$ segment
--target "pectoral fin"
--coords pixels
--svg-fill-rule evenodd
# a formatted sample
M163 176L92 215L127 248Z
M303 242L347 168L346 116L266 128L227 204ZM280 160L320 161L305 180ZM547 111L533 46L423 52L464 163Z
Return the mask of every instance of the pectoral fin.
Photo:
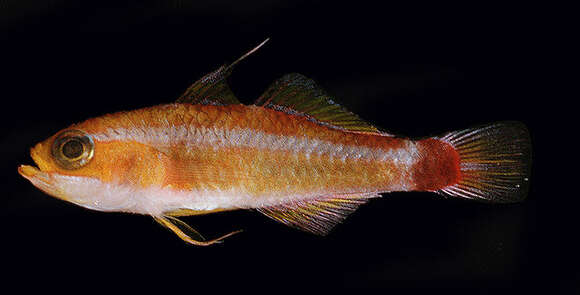
M191 244L201 246L206 246L221 242L224 239L237 233L241 232L241 230L235 231L214 239L208 241L197 231L184 222L175 217L169 216L154 216L155 221L172 231L180 238L184 241Z

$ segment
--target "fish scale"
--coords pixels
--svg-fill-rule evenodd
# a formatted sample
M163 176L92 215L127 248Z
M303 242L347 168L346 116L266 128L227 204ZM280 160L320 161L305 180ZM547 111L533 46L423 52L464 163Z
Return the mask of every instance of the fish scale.
M159 164L164 165L166 174L175 175L180 183L163 183L176 187L187 189L187 185L202 185L207 178L199 179L199 173L192 173L190 178L183 176L189 174L186 169L172 172L173 167L189 166L193 172L196 166L203 167L203 171L223 171L222 163L238 163L233 169L260 181L272 191L277 191L277 183L268 183L269 178L261 177L264 171L275 169L277 174L286 175L286 171L309 170L300 179L293 176L290 180L295 187L294 193L305 191L304 185L314 176L319 177L316 186L336 193L399 190L403 187L413 187L411 178L407 178L402 186L402 180L391 177L389 171L400 171L396 174L410 174L409 170L412 166L412 154L415 147L412 141L375 134L350 134L346 137L344 131L318 125L299 116L289 116L285 119L298 121L291 124L272 126L268 123L279 114L274 111L253 107L233 106L245 110L236 112L241 116L225 116L232 107L207 105L206 106L176 105L161 106L110 115L105 122L120 122L115 126L101 124L97 119L72 127L83 130L100 142L135 142L152 146L161 155L180 155L176 164L171 158ZM228 189L239 181L231 176L220 183L220 189ZM259 195L268 193L264 191L246 191L242 193ZM342 189L336 189L336 183L343 184ZM329 177L331 175L343 175L343 178ZM264 118L259 121L246 118ZM300 157L287 157L289 153ZM147 118L147 120L137 120L133 118ZM148 122L139 125L133 122ZM190 122L187 126L182 122ZM356 164L364 161L364 165ZM362 180L365 186L360 186Z

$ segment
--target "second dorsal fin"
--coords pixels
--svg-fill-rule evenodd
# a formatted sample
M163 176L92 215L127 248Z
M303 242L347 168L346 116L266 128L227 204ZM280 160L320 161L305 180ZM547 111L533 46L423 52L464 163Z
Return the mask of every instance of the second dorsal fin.
M194 83L177 99L176 103L206 104L204 105L219 105L240 104L239 100L236 97L231 90L227 82L227 78L231 73L233 66L257 50L270 39L267 39L245 54L230 65L224 65L212 72L206 75Z
M313 119L320 123L344 130L353 131L379 133L378 129L360 118L355 114L333 101L314 81L298 73L292 73L284 76L273 83L258 99L255 103L255 105L286 112L292 114L301 114Z

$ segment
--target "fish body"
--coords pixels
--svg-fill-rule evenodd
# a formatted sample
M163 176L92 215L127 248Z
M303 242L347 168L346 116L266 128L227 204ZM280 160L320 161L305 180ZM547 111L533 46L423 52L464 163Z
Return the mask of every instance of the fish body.
M176 103L105 115L69 127L35 146L30 153L38 168L22 165L18 172L46 193L90 209L151 215L187 242L199 245L210 244L224 237L208 241L176 217L240 209L255 209L282 223L318 234L325 234L361 204L381 193L396 191L429 191L451 196L495 202L514 202L525 198L529 173L530 153L529 135L522 123L506 122L451 133L438 137L415 140L382 132L337 104L311 80L299 74L289 74L277 81L252 105L241 105L224 82L232 66L224 66L194 83Z
M450 145L440 141L436 145L430 140L416 141L379 134L343 131L318 124L303 117L255 106L234 105L228 106L172 104L107 115L70 127L75 130L82 130L95 141L96 152L107 156L95 158L88 168L76 173L77 180L90 183L91 187L85 185L86 195L93 201L82 204L87 207L107 211L119 211L155 215L180 209L187 209L196 211L243 209L267 207L294 201L308 200L320 196L334 196L350 194L376 194L382 192L418 190L438 190L454 182L458 175L454 169L446 169L444 175L428 170L437 166L426 163L423 159L437 159L453 167L458 167L457 154ZM444 155L444 159L429 156L437 153ZM74 190L76 194L80 193L75 186L68 194Z

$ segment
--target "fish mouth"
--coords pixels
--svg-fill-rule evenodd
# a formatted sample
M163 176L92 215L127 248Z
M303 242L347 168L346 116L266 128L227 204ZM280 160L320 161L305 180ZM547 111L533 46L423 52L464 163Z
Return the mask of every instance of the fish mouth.
M37 179L38 181L42 181L46 183L50 183L50 177L48 173L42 171L36 167L29 165L19 165L18 170L19 174L30 181L32 181L32 179Z
M46 177L46 175L43 175L48 173L43 172L39 169L36 167L29 165L20 165L18 168L18 170L19 174L28 179L32 177L34 177L38 175L42 175L42 177Z
M60 198L61 194L54 184L54 181L49 173L41 171L39 168L33 166L27 165L20 165L18 168L18 173L22 176L28 180L36 187L48 194Z

